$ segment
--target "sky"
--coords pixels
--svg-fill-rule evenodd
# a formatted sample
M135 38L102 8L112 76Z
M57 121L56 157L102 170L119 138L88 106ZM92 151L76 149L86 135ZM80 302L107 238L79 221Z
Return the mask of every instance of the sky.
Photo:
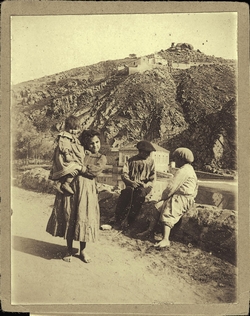
M75 68L97 63L101 61L118 59L127 57L132 53L139 57L169 48L172 42L177 43L185 42L193 45L194 49L198 49L206 54L231 59L237 59L237 13L231 12L215 13L144 14L96 15L58 15L36 16L11 16L11 83L14 84L39 78Z

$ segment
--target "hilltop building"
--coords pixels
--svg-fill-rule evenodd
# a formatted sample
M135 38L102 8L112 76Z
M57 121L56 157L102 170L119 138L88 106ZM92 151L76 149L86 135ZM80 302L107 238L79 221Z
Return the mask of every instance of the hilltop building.
M163 58L157 53L155 53L152 57L148 57L144 56L132 61L128 61L126 64L118 66L118 72L130 75L136 73L141 73L147 70L150 70L154 68L162 65L163 66L169 66L169 64L167 60Z
M191 67L190 63L179 63L173 62L172 64L172 68L175 69L189 69Z
M157 53L152 57L141 57L137 59L127 63L121 66L118 66L118 71L120 74L124 74L129 75L136 73L142 73L147 70L151 70L152 69L160 66L164 66L168 67L168 71L171 72L172 69L189 69L189 68L201 65L213 64L210 62L174 62L170 60L168 60L162 57L158 54Z
M125 64L118 66L118 75L130 75L136 73L143 73L144 71L163 66L170 72L174 69L181 70L188 69L192 67L196 67L200 65L207 65L215 63L208 60L201 62L187 61L177 62L173 60L163 58L160 53L156 52L148 57L146 56L141 57L137 58L135 54L130 54ZM193 45L186 43L178 43L176 44L173 42L168 50L171 51L175 51L178 55L180 51L194 51Z

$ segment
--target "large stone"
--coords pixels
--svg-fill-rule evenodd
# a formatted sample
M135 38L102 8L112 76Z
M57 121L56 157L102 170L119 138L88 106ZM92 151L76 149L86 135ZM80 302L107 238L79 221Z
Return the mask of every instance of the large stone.
M235 211L231 210L222 209L209 205L196 205L196 207L185 214L184 215L179 225L172 231L172 238L183 242L191 244L225 259L231 263L236 264L236 250L237 244L236 240L237 232L237 215Z
M170 236L171 240L176 241L183 242L191 246L195 246L212 253L217 256L233 264L236 264L236 252L237 220L237 216L236 212L232 210L220 209L214 206L208 205L195 205L194 209L189 210L175 226L172 230ZM150 201L145 203L144 204L142 210L133 224L130 226L129 231L130 236L136 238L140 237L152 239L153 233L158 232L162 232L162 227L159 222L159 212L155 206L155 201ZM113 216L119 194L115 193L112 195L110 191L105 199L100 200L101 217L107 220ZM141 235L139 234L145 232L147 233Z
M50 193L55 193L54 183L55 182L48 179L49 173L49 171L45 169L41 168L34 168L25 172L17 179L18 183L20 183L23 188L30 190L34 190L39 192Z

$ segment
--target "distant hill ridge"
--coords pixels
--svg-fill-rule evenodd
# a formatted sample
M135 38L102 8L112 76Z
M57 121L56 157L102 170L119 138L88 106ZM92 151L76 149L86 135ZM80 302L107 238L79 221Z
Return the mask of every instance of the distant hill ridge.
M46 135L47 139L52 139L56 131L63 127L63 120L70 114L78 115L81 119L83 128L96 128L100 130L103 145L107 147L118 147L140 139L147 139L156 143L171 151L178 146L187 146L193 150L196 157L195 165L201 170L236 169L236 146L235 142L236 102L236 61L206 55L201 52L190 47L181 48L174 44L170 48L147 56L137 57L133 54L123 59L104 61L90 66L80 67L13 86L12 91L14 110L25 118L35 129L37 133ZM194 66L187 69L174 68L173 63L184 63ZM129 68L133 66L134 73L130 74ZM17 115L16 125L21 128ZM143 62L149 65L143 69ZM19 148L16 155L22 155Z
M230 59L225 59L220 57L210 56L203 53L198 49L197 50L186 48L181 49L179 45L193 45L185 43L177 43L177 44L165 50L162 49L161 51L157 52L161 57L167 60L177 63L197 62L204 63L204 62L211 63L228 63L233 64L237 61ZM115 68L122 65L126 64L128 61L132 62L137 60L143 56L137 57L136 54L130 54L130 56L124 58L111 61L102 61L95 64L81 67L77 67L69 70L60 72L55 74L42 77L41 78L28 81L15 85L16 87L26 85L35 84L36 82L40 84L44 81L59 81L60 79L72 77L72 78L80 76L85 74L84 78L87 79L88 78L87 74L92 71L98 71L99 67L102 70L104 64L108 65L109 64ZM150 54L145 56L149 58L154 56L154 54Z

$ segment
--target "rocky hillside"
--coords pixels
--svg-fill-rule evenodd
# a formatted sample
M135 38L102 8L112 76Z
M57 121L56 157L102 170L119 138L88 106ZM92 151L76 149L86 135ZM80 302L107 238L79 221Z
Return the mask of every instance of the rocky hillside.
M26 127L22 120L27 120L26 126L32 126L38 135L44 135L49 142L57 131L63 128L63 122L66 116L73 114L80 116L83 128L93 127L101 130L102 142L107 148L120 146L127 143L144 138L155 142L172 151L178 146L188 146L194 151L196 158L196 168L202 170L215 171L219 169L236 169L236 83L235 64L231 61L206 55L191 47L177 48L172 47L158 53L161 58L176 63L196 63L200 64L186 69L176 69L160 63L129 75L129 67L133 64L139 65L141 59L135 56L119 60L101 62L95 65L79 68L16 85L12 89L14 128L23 142L20 131ZM32 156L32 144L26 150L19 148L20 141L16 141L15 145L17 158L26 154L28 150ZM39 152L39 144L36 143L36 152Z
M209 171L214 171L220 168L225 169L236 169L236 109L236 87L235 70L232 66L221 64L205 65L192 68L181 75L181 79L177 85L176 97L183 110L183 114L188 125L188 128L174 137L163 142L163 146L172 149L172 150L178 146L188 146L194 151L196 159L196 165L197 169Z

